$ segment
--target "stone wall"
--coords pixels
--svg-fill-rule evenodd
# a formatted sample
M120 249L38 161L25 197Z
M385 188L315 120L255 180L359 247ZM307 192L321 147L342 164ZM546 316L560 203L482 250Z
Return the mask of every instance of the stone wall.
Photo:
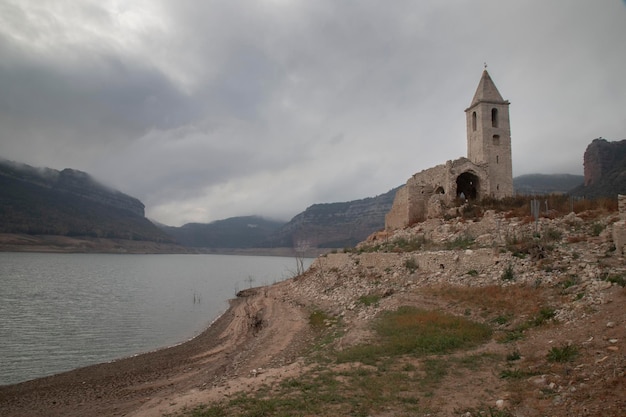
M408 226L409 217L408 212L409 208L408 189L405 185L396 192L395 198L391 209L385 216L385 229L390 230L401 229Z
M489 195L491 191L485 166L477 165L465 158L460 158L453 161L448 161L444 164L427 169L413 175L407 182L396 194L392 208L385 218L385 230L397 230L425 220L429 218L440 217L444 207L453 205L459 191L457 187L457 180L462 174L469 173L476 177L476 198Z
M471 271L481 273L502 260L501 258L509 256L509 254L501 254L491 248L483 248L474 250L465 250L429 251L409 253L363 253L358 255L345 253L330 254L319 257L313 262L312 267L322 271L329 271L333 269L343 270L348 267L359 268L364 268L373 272L383 273L387 269L393 268L398 265L403 265L409 260L417 264L417 272L431 274L443 272L463 275Z

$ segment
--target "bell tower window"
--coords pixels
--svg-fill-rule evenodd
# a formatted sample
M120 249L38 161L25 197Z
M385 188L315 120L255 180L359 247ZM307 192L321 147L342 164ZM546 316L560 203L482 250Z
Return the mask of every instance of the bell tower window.
M493 127L498 127L498 111L496 108L492 108L491 113L492 128Z
M475 131L476 131L477 127L477 115L475 111L473 112L472 113L472 130Z

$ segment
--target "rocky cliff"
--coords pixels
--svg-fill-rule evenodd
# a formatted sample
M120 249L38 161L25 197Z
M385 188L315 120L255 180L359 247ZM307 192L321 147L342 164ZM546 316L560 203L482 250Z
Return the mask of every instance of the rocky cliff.
M592 141L588 146L584 154L584 185L573 190L572 194L578 196L583 196L589 198L607 197L614 198L618 194L622 194L626 193L626 140L610 142L605 139L599 138Z

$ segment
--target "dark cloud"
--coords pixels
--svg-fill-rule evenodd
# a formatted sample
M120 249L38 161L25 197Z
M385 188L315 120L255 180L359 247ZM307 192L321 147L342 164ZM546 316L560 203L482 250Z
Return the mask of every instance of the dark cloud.
M626 84L621 77L626 58L620 51L626 32L626 7L618 2L555 1L503 2L494 0L441 2L317 1L204 1L68 2L60 0L6 1L0 7L0 155L34 165L83 169L107 183L140 198L147 206L148 215L171 225L189 221L209 221L234 215L259 214L287 219L313 203L339 201L376 195L403 183L412 173L465 154L465 109L473 95L485 60L503 96L511 101L514 175L535 172L582 172L582 155L587 144L598 135L615 140L625 137Z

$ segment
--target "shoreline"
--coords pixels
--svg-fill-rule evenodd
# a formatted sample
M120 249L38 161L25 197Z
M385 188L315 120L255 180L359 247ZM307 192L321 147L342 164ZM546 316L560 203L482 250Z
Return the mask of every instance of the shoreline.
M228 301L230 306L210 323L207 328L194 337L178 344L110 361L87 366L51 375L12 384L0 386L0 415L25 416L82 416L81 405L87 402L95 402L100 415L109 415L107 403L119 391L150 380L156 380L178 371L183 366L191 363L194 356L219 346L222 334L235 319L238 306L244 303L244 299L235 298ZM135 396L130 395L129 400L140 395L140 389Z
M308 318L303 306L289 300L288 291L292 278L271 285L247 289L229 301L229 307L196 337L177 345L109 362L92 365L61 373L14 384L0 386L0 414L15 417L80 417L88 415L109 416L159 417L223 397L228 390L239 390L251 383L250 369L269 369L277 365L296 364L300 351L308 339ZM257 378L254 382L261 382L264 378Z
M72 237L53 235L35 235L0 233L0 252L53 253L71 253L75 254L90 253L117 254L205 254L228 255L263 256L292 257L297 255L294 249L289 247L267 248L204 248L186 247L171 243L163 243L147 241L137 241L88 237ZM333 250L328 248L312 248L305 251L302 255L307 258L313 258Z
M0 384L0 390L3 388L15 385L27 383L41 379L53 377L67 373L94 366L110 364L119 361L135 358L144 355L154 353L159 351L177 347L193 341L197 338L202 336L206 332L224 315L230 310L230 305L229 307L218 313L216 317L208 322L205 326L194 335L184 340L172 344L154 348L149 350L137 352L132 354L111 359L62 371L56 372L46 375L38 376L21 381L5 384ZM237 299L225 300L229 304Z

